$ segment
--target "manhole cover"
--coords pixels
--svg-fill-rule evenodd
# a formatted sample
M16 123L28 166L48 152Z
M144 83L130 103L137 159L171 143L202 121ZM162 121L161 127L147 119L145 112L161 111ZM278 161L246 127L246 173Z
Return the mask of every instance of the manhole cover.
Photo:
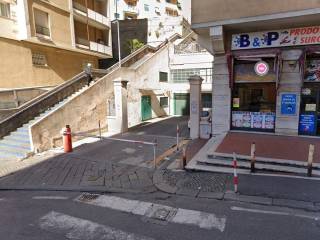
M170 207L156 204L154 204L147 212L144 218L145 221L153 223L162 225L166 225L175 215L178 209Z
M156 210L152 216L152 218L154 218L158 219L162 221L166 221L167 217L169 216L170 210L166 209L160 209Z
M81 195L78 199L78 201L83 202L89 202L94 200L98 198L100 195L98 194L85 193Z

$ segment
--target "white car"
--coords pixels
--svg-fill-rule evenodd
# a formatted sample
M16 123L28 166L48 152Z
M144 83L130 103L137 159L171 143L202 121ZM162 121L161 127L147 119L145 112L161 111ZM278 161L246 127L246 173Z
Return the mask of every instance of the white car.
M206 121L210 123L212 118L212 109L210 108L204 108L201 113L200 116L200 121ZM190 120L189 118L188 123L188 127L190 130L190 124L191 126Z

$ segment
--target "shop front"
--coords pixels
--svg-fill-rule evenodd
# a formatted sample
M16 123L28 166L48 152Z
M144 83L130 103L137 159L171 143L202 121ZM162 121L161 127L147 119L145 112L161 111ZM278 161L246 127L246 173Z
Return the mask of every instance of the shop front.
M268 132L286 135L305 135L320 136L320 27L315 27L308 27L261 32L236 34L232 35L231 51L227 56L227 61L229 72L229 83L231 91L231 109L230 130Z
M232 119L231 124L231 129L236 130L261 131L274 132L275 128L276 104L276 94L277 96L276 84L275 59L266 57L247 57L244 59L239 57L234 60L234 80L232 90L232 110L231 115ZM265 74L260 74L257 70L258 64L263 64L263 66L271 69Z

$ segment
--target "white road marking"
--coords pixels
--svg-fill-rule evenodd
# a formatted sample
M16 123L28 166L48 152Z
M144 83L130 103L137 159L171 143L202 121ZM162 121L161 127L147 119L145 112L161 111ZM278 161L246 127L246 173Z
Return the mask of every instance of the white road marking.
M140 201L127 199L113 196L108 196L102 195L97 198L91 201L85 203L97 206L111 209L133 214L147 217L151 217L150 213L154 212L152 210L161 208L166 209L171 209L177 213L173 217L168 219L168 222L176 223L181 224L194 225L204 229L217 229L222 232L224 231L226 223L226 217L217 217L215 214L192 210L178 208L174 208L164 205L156 204L149 202ZM79 201L79 197L74 200Z
M291 216L303 218L305 218L317 221L319 220L319 217L317 216L308 215L304 214L299 214L287 212L271 211L270 211L255 209L244 208L240 207L233 206L232 205L231 210L236 211L241 211L254 213L258 213L274 215Z
M219 218L217 217L213 214L191 210L182 209L178 209L178 210L177 214L173 217L172 222L176 223L185 224L197 225L201 228L207 229L209 230L213 228L214 227L223 232L225 228L226 222L226 218Z
M46 215L41 218L39 224L41 228L47 231L58 231L64 233L67 239L76 240L154 240L151 238L130 233L107 226L83 219L67 215L57 212L52 211Z
M5 199L4 198L0 198L0 201L4 201Z
M32 197L32 199L39 200L66 200L70 199L68 197L60 196L36 196Z

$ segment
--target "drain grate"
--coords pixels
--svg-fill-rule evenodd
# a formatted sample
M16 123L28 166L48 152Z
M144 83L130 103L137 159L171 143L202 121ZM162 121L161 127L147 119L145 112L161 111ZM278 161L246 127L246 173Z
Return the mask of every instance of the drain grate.
M170 207L156 204L153 204L148 210L144 217L143 218L144 221L156 224L165 225L176 215L178 209Z
M98 194L85 193L81 195L78 199L78 201L83 202L90 202L98 198L100 195Z

